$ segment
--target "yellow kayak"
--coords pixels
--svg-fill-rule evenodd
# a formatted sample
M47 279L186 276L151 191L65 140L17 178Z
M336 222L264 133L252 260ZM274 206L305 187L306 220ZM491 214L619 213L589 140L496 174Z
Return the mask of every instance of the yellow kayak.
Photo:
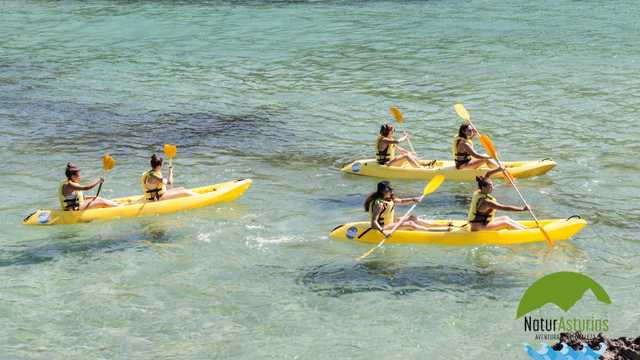
M451 223L451 227L436 228L432 231L422 231L398 230L387 239L386 244L427 244L461 246L496 245L509 245L539 242L546 242L545 237L532 221L520 221L519 223L529 228L524 230L508 230L471 232L466 225L467 221L457 220L453 221L439 220L434 222L440 224L447 225ZM383 239L383 235L379 231L371 229L369 222L357 222L338 226L330 234L332 238L343 240L351 240L374 244L378 244ZM567 240L577 233L588 223L584 220L577 217L565 219L540 220L541 225L554 241Z
M117 207L92 209L81 211L68 211L45 209L37 210L23 220L23 224L34 225L49 225L70 224L129 217L137 217L159 215L165 214L208 206L216 203L232 201L241 196L253 183L250 179L237 180L191 189L191 190L202 195L185 197L155 202L145 201L142 195L112 199L125 205Z
M379 165L375 159L367 159L365 160L357 160L343 167L342 171L346 173L391 179L403 179L428 180L437 175L443 175L450 181L474 181L476 176L482 175L490 169L484 166L478 169L463 169L459 170L455 168L454 161L438 160L424 160L420 163L425 166L421 168L413 168L408 162L398 166ZM548 158L543 160L508 162L503 162L504 166L508 168L511 174L516 178L524 178L536 176L544 174L551 170L557 164ZM493 176L499 178L503 177L502 172Z

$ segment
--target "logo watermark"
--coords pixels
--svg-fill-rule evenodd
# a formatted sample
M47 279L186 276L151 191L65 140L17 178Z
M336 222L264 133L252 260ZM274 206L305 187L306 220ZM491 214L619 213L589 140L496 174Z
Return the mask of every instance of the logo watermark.
M533 333L535 340L543 342L541 350L536 350L528 344L524 344L524 350L532 359L541 360L559 359L564 360L580 360L598 359L606 350L606 346L603 342L597 341L595 346L596 350L584 342L585 339L601 339L601 333L609 331L609 320L593 316L585 317L561 316L557 318L540 317L528 315L534 311L540 309L549 304L555 305L566 312L576 305L588 291L592 292L599 301L605 304L611 304L611 300L608 294L600 284L586 275L574 272L557 272L545 276L535 282L524 292L516 312L516 319L523 319L523 330L527 333ZM580 334L581 339L568 339L567 334L573 333ZM579 345L579 350L575 347L566 345L569 340L575 345L577 340ZM556 345L552 347L543 341L558 341Z
M554 304L566 312L574 306L580 300L589 289L601 303L611 304L611 300L609 296L602 286L588 276L574 272L557 272L545 276L534 283L526 290L521 299L517 310L516 319L522 318L523 316L548 304Z

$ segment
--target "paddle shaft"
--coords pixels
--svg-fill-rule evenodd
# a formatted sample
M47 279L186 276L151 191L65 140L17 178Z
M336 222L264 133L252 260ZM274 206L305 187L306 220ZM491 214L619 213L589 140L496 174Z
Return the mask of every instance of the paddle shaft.
M172 157L169 157L169 166L171 174L172 176L173 174ZM172 188L173 186L173 180L170 185L169 183L169 188Z
M528 211L531 216L536 224L537 227L539 228L546 239L549 246L552 247L554 243L548 234L543 228L522 194L518 188L510 175L504 167L503 168L503 173L505 177L516 191L522 202L527 208ZM496 157L495 159L502 168L503 165L501 161Z
M403 122L401 125L402 127L403 133L406 137L407 135L407 140L413 154L416 155L418 155L417 154L408 135L406 131Z
M422 202L425 197L429 194L435 191L442 183L446 178L442 175L437 175L432 178L423 191L417 202L415 202L412 206L398 222L392 229L388 235L385 235L381 242L376 246L372 248L362 255L355 260L359 261L371 254L376 249L380 247L385 243L386 239L390 237L406 220L412 211L416 208L418 204Z
M417 156L417 154L409 138L404 126L404 121L402 113L399 108L398 108L394 106L390 108L391 112L396 121L397 122L401 125L402 129L403 132L406 137L410 147L413 154Z
M383 240L376 246L366 253L359 258L360 259L361 259L369 255L377 248L378 248L382 247L385 242L403 223L408 217L411 213L424 198L426 194L423 194L419 199L417 203L413 204L411 207L399 221L392 229L390 233L388 235L384 236Z
M92 201L99 196L103 183L101 183L100 182L99 187L96 194L94 199Z
M87 204L87 208L97 199L101 191L102 186L104 182L102 182L101 184L100 182L98 189L94 198ZM103 171L103 177L106 181L107 170Z
M511 183L513 186L513 181L514 179L510 172L505 168L505 170L503 170L503 174ZM466 119L466 120L469 124L482 140L482 136L478 129L477 128L472 122L470 118ZM499 159L498 161L497 154L495 159L499 166L502 166L502 164Z
M503 175L507 178L508 178L511 183L513 184L513 178L511 174L506 169L503 171ZM482 136L481 135L479 131L475 125L471 122L470 118L467 120L469 124L475 131L478 135L478 136ZM501 167L502 165L502 164L496 157L495 161L496 160Z
M472 123L470 119L469 118L468 122L471 127L476 131L476 134L477 132L479 136L480 134L480 133L476 126Z
M507 174L505 174L510 183L516 191L518 195L523 203L527 208L529 213L532 217L539 228L544 231L541 226L537 218L524 198L522 194L518 188L515 184ZM545 237L549 237L548 236L545 231Z
M533 212L524 198L522 194L515 184L513 177L503 165L501 161L497 158L497 153L494 153L494 159L500 167L503 167L503 175L509 182L516 191L524 205L527 207L529 213L534 220L537 226L541 231L545 237L550 247L553 246L553 241L547 233L540 224L537 218ZM470 116L466 113L466 109L462 108L466 114L466 116L462 116L476 132L480 135L480 134L477 128L472 122Z

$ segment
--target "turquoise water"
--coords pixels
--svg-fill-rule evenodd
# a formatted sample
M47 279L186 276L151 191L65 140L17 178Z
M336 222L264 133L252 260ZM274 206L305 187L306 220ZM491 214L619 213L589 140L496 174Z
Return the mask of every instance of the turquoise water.
M562 270L583 272L604 285L614 304L606 307L589 294L567 315L609 318L612 336L638 336L639 231L637 116L640 91L640 26L637 2L522 1L408 2L29 2L0 2L0 146L3 156L0 216L0 357L24 359L148 358L492 358L498 355L525 359L522 343L538 344L514 316L522 292L541 275ZM545 244L500 248L388 247L360 265L353 260L369 246L330 240L326 235L337 224L367 218L361 207L364 195L374 189L377 180L343 175L337 169L352 160L370 157L376 132L394 103L403 110L415 147L426 158L448 158L451 138L459 122L451 108L456 101L465 103L479 128L490 135L506 160L554 158L559 164L549 175L520 181L520 187L540 218L582 215L591 224L570 242L559 243L551 258L545 258ZM45 228L21 226L20 219L34 209L56 205L55 192L67 160L79 164L87 181L100 174L101 156L107 150L119 162L102 189L105 197L137 193L139 176L163 142L177 143L176 183L189 187L249 176L255 185L237 202L164 217ZM465 216L472 184L446 183L418 211L428 217L452 218ZM413 197L424 184L395 181L399 194ZM499 185L495 194L506 203L518 203L512 189ZM548 317L564 314L549 305L539 313Z

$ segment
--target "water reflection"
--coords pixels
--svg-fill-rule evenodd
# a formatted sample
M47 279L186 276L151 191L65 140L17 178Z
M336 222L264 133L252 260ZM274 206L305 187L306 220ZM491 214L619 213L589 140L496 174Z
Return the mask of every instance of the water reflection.
M304 285L313 292L323 296L337 297L356 293L376 291L383 291L400 296L422 291L447 292L469 292L492 299L497 299L499 290L526 287L526 282L519 280L516 274L486 270L478 270L461 266L441 265L403 266L392 262L382 261L371 261L366 263L334 265L323 265L311 268L298 279L298 283Z

